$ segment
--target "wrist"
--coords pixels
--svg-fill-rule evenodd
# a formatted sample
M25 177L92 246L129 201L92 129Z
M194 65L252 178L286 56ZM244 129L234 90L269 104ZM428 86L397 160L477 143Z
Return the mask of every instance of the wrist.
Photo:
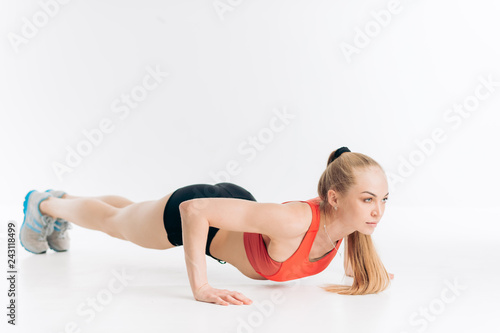
M196 288L195 289L195 294L197 294L204 286L208 285L208 282L205 283L200 286Z

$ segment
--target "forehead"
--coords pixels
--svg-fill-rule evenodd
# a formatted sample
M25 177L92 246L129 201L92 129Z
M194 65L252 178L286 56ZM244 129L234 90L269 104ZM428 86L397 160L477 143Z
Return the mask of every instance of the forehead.
M388 185L387 178L385 174L381 169L377 168L370 168L355 172L356 176L356 183L353 187L353 190L358 194L364 191L369 191L377 195L384 196L388 191Z

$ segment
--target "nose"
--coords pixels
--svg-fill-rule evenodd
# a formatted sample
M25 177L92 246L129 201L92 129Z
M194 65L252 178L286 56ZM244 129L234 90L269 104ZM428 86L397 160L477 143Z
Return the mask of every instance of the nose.
M375 208L372 211L372 216L375 217L380 216L381 212L381 209L380 204L376 204Z

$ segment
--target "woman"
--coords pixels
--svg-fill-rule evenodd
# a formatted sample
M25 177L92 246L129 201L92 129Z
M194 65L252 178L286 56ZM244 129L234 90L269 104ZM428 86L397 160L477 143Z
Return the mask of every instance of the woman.
M346 238L344 265L347 275L354 277L352 286L332 285L323 288L327 291L351 295L377 293L387 288L394 275L388 274L377 254L370 236L383 215L388 196L386 176L381 166L368 156L352 152L345 146L331 153L318 185L318 197L305 201L288 201L281 204L271 203L257 203L251 193L239 186L231 183L221 183L214 185L198 184L182 187L158 200L135 203L118 196L105 196L94 198L75 197L60 191L28 192L24 204L24 220L20 233L21 244L32 253L44 253L50 247L58 252L69 249L69 238L66 231L70 226L69 221L82 227L102 231L114 237L130 241L145 248L166 249L183 245L191 289L196 300L224 305L233 304L252 304L251 300L237 292L212 288L208 283L205 254L223 263L229 262L249 278L286 281L316 274L324 270L335 256L342 241Z

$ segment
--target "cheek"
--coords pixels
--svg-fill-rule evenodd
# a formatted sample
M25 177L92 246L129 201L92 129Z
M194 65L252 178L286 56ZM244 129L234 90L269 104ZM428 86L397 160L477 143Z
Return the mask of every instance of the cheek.
M356 216L354 216L356 220L363 220L363 222L370 213L370 209L369 205L365 204L363 204L362 202L356 204L353 211L355 215Z

